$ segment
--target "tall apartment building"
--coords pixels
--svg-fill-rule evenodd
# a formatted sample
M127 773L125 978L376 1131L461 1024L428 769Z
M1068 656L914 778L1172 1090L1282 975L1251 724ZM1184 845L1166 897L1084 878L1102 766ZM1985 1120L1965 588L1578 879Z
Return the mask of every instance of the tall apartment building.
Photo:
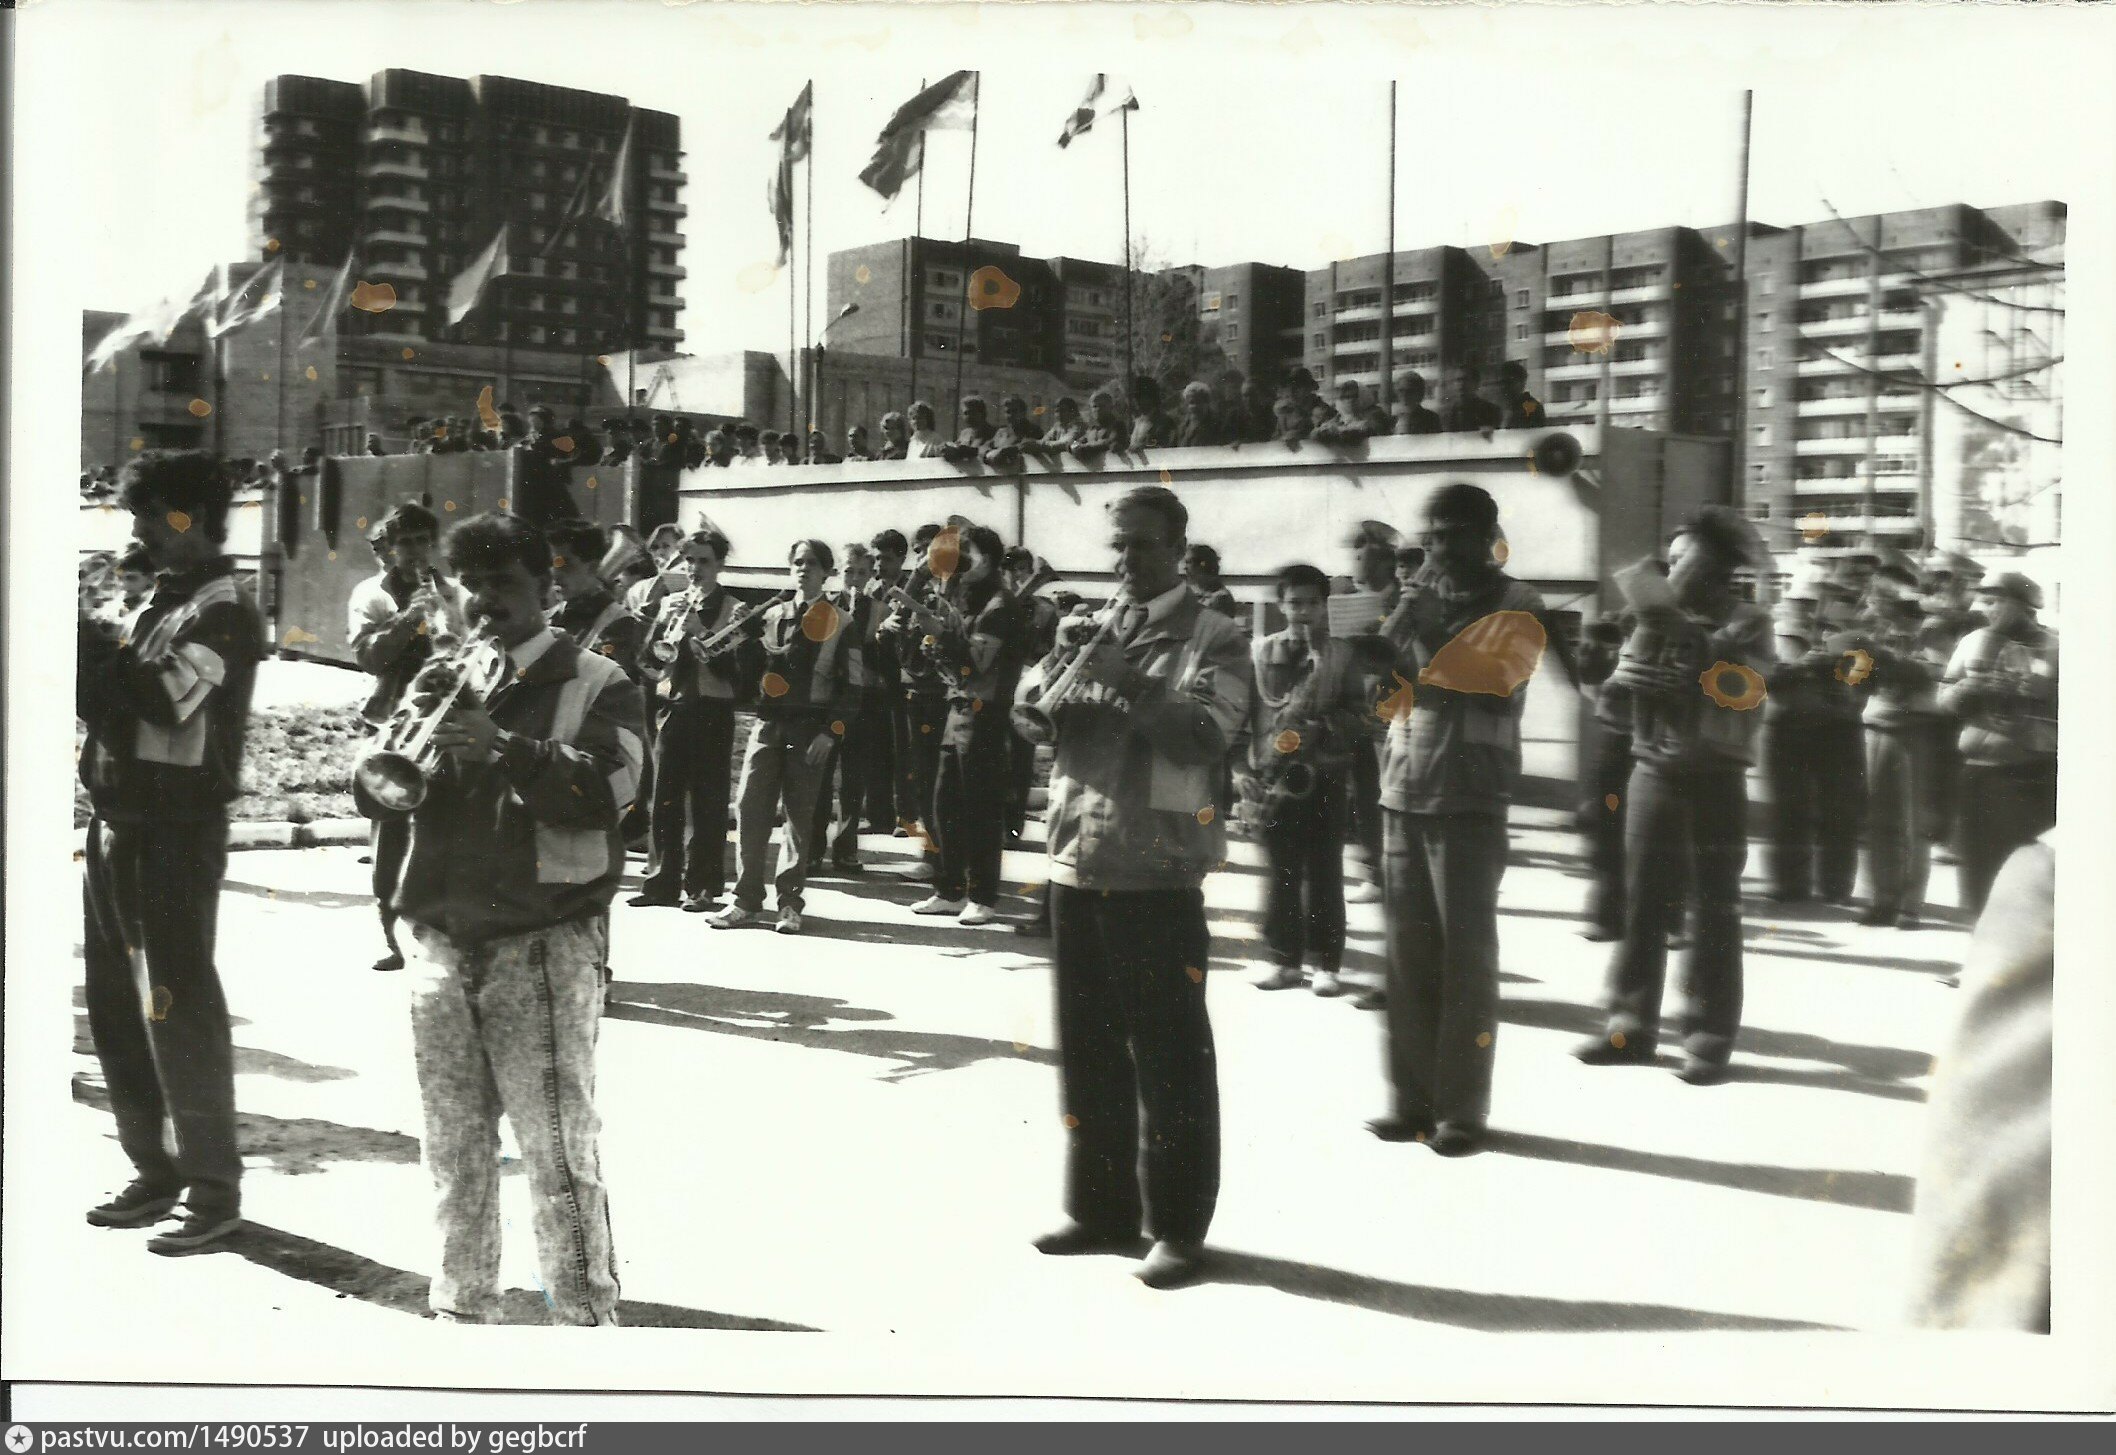
M680 324L685 176L677 117L634 107L620 97L492 76L454 78L391 68L359 84L289 74L267 82L258 126L250 220L254 253L335 267L356 247L362 281L390 284L396 301L387 311L347 316L344 332L459 343L597 350L634 346L674 349L684 338ZM447 323L448 282L472 264L504 225L510 266L460 326ZM572 200L585 192L599 201L621 156L628 226L623 235L595 217L560 228Z
M1251 262L1196 270L1202 342L1217 346L1246 380L1277 382L1302 355L1302 322L1306 277L1300 270Z

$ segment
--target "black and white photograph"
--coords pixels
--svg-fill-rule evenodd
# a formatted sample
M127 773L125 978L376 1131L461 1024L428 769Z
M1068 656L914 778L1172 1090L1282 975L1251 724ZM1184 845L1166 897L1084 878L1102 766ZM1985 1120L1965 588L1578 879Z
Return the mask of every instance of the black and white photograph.
M2112 571L2116 18L2072 6L693 4L678 0L42 0L10 14L5 1263L15 1412L229 1410L255 1385L367 1419L513 1390L623 1420L628 1391L700 1396L656 1418L814 1417L824 1395L885 1419L902 1396L998 1400L1018 1419L1209 1418L1289 1404L1390 1418L1518 1405L2100 1412L2116 1404L2108 929ZM72 665L48 627L69 563L78 589Z

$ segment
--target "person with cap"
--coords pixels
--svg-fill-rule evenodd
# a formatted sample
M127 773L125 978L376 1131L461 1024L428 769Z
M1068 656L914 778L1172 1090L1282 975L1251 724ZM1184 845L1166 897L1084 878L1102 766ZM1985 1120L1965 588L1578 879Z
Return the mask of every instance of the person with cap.
M391 509L373 528L369 539L383 565L375 576L356 584L348 600L346 637L356 665L377 680L361 716L377 728L390 720L407 685L434 653L437 643L469 636L467 601L459 583L445 575L436 560L438 517L415 501ZM366 800L355 784L359 807L371 823L372 884L387 950L372 966L377 971L398 971L405 963L395 931L397 919L393 898L410 840L410 819Z
M1159 383L1149 376L1137 375L1130 380L1129 393L1133 411L1128 448L1134 451L1170 446L1175 443L1176 426L1165 410Z
M1877 593L1870 604L1866 636L1857 649L1868 654L1853 667L1865 671L1862 717L1866 742L1867 809L1865 851L1872 901L1859 922L1866 925L1918 929L1925 904L1931 849L1923 828L1922 802L1932 739L1938 727L1936 672L1920 652L1918 638L1924 611L1914 595L1915 575L1907 574L1902 591Z
M1519 360L1507 360L1499 368L1499 383L1502 402L1500 427L1506 429L1540 428L1550 423L1541 403L1527 389L1528 370Z
M1973 607L1973 590L1984 574L1981 564L1956 552L1935 552L1926 560L1922 600L1926 615L1920 632L1920 652L1943 672L1960 641L1981 624ZM1935 858L1944 863L1955 862L1952 850L1956 796L1960 774L1959 725L1941 708L1931 739L1925 803L1925 830Z
M1877 559L1843 558L1818 585L1819 600L1812 635L1797 670L1805 673L1805 720L1801 730L1799 771L1806 777L1806 793L1795 801L1796 817L1788 826L1794 847L1785 862L1784 897L1790 902L1816 895L1829 904L1846 907L1852 902L1865 815L1865 749L1862 719L1864 703L1859 652L1861 610Z
M987 403L981 396L969 395L961 401L962 428L955 439L942 445L940 456L951 463L968 463L979 459L995 437L995 428L989 420Z
M1400 415L1394 433L1409 435L1423 435L1441 433L1443 428L1440 416L1423 404L1428 390L1425 379L1414 371L1405 371L1397 380L1397 400Z
M1944 670L1940 704L1961 723L1958 743L1962 761L1956 850L1963 908L1973 914L1982 912L1995 876L2009 854L2053 826L2056 820L2058 677L2058 640L2036 618L2044 599L2039 585L2021 573L2006 570L1983 580L1976 593L1985 613L1985 624L1962 639Z
M551 625L585 651L597 653L617 663L629 680L639 685L643 676L639 658L644 642L644 623L630 612L602 574L602 565L610 549L610 533L592 521L576 519L555 522L543 531L552 553L551 578L557 600L547 615Z
M1482 396L1482 379L1480 366L1473 360L1464 360L1458 368L1454 395L1446 412L1445 423L1447 432L1473 432L1499 429L1503 422L1503 413L1499 407Z
M1817 832L1825 806L1820 796L1816 760L1810 754L1816 703L1822 685L1817 673L1819 585L1803 581L1791 587L1775 604L1776 664L1767 679L1767 697L1763 708L1764 768L1771 810L1764 852L1766 884L1774 902L1799 903L1813 899Z
M1633 771L1627 787L1626 932L1611 961L1604 996L1606 1030L1573 1048L1586 1065L1652 1064L1659 1039L1674 862L1688 855L1696 924L1681 976L1682 1080L1698 1086L1724 1081L1740 1028L1743 989L1741 879L1747 852L1747 774L1774 653L1771 618L1735 592L1736 572L1757 563L1760 553L1751 527L1727 507L1707 506L1691 517L1672 543L1665 581L1642 571L1632 592L1637 621L1610 679L1625 690L1633 705Z
M902 603L892 600L877 629L879 640L896 667L897 705L892 720L898 835L921 839L922 856L909 877L929 880L936 871L937 849L927 819L931 811L947 714L947 688L932 657L922 649L925 633ZM930 551L944 527L930 522L917 527L911 544L919 562L899 588L912 596L919 606L930 608L945 591L945 581L931 568Z

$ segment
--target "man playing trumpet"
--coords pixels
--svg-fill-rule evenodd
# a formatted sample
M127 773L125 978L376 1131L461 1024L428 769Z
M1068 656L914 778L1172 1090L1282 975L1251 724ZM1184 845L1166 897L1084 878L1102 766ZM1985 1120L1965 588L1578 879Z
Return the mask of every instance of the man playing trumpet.
M424 1118L422 1157L435 1185L440 1252L429 1303L444 1321L484 1322L497 1312L500 1238L498 1118L507 1115L529 1176L541 1284L555 1323L611 1326L620 1297L592 1094L609 913L625 861L619 818L634 793L644 754L641 692L612 660L580 648L548 626L542 604L552 565L549 543L523 518L498 511L465 522L449 533L448 557L466 588L469 614L487 648L504 651L506 670L487 699L461 694L431 732L427 792L415 810L396 907L412 931L410 974L415 1061Z
M1274 968L1254 983L1270 991L1303 985L1303 963L1315 958L1314 994L1327 997L1343 993L1338 978L1345 942L1343 851L1347 824L1346 797L1351 758L1365 730L1365 675L1350 644L1328 637L1325 605L1330 581L1318 568L1301 562L1280 570L1276 593L1287 627L1254 643L1253 658L1258 704L1243 790L1259 806L1270 875L1264 929Z
M1056 744L1048 833L1061 1083L1067 1132L1066 1225L1037 1240L1039 1251L1055 1255L1137 1250L1142 1217L1155 1242L1138 1275L1151 1287L1173 1286L1195 1277L1218 1194L1220 1138L1215 1052L1204 996L1209 944L1201 882L1225 857L1223 806L1214 802L1222 761L1250 716L1249 663L1239 627L1200 606L1180 576L1189 515L1172 491L1151 485L1132 490L1110 504L1110 543L1120 592L1090 645L1066 644L1028 672L1019 689L1016 722L1031 739Z

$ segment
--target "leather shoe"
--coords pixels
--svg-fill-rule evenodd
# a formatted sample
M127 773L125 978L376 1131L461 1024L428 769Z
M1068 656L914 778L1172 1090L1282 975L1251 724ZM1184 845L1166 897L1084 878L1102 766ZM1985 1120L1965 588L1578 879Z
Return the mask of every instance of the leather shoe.
M392 972L402 970L406 964L401 952L393 951L374 962L371 968L377 972Z
M1195 1279L1203 1267L1203 1251L1200 1245L1163 1240L1155 1243L1134 1276L1150 1288L1163 1289L1178 1287Z
M1436 1154L1447 1157L1460 1157L1474 1154L1483 1148L1483 1130L1452 1126L1442 1126L1428 1144Z
M1068 1223L1035 1239L1034 1246L1039 1253L1052 1256L1069 1256L1103 1253L1136 1253L1143 1238L1137 1231L1097 1229L1077 1222Z
M689 913L707 913L714 909L720 896L718 892L701 892L684 897L680 906L683 911Z
M633 907L677 907L681 901L675 896L649 892L642 892L629 898L627 904Z
M1434 1127L1429 1123L1423 1123L1392 1116L1370 1120L1366 1124L1367 1130L1375 1137L1386 1142L1428 1142L1434 1135Z
M1715 1085L1725 1082L1729 1075L1728 1063L1692 1056L1687 1058L1676 1074L1689 1085Z
M1586 1039L1575 1046L1572 1053L1575 1058L1587 1065L1611 1065L1650 1064L1654 1058L1654 1048L1651 1043L1627 1039L1621 1032Z

